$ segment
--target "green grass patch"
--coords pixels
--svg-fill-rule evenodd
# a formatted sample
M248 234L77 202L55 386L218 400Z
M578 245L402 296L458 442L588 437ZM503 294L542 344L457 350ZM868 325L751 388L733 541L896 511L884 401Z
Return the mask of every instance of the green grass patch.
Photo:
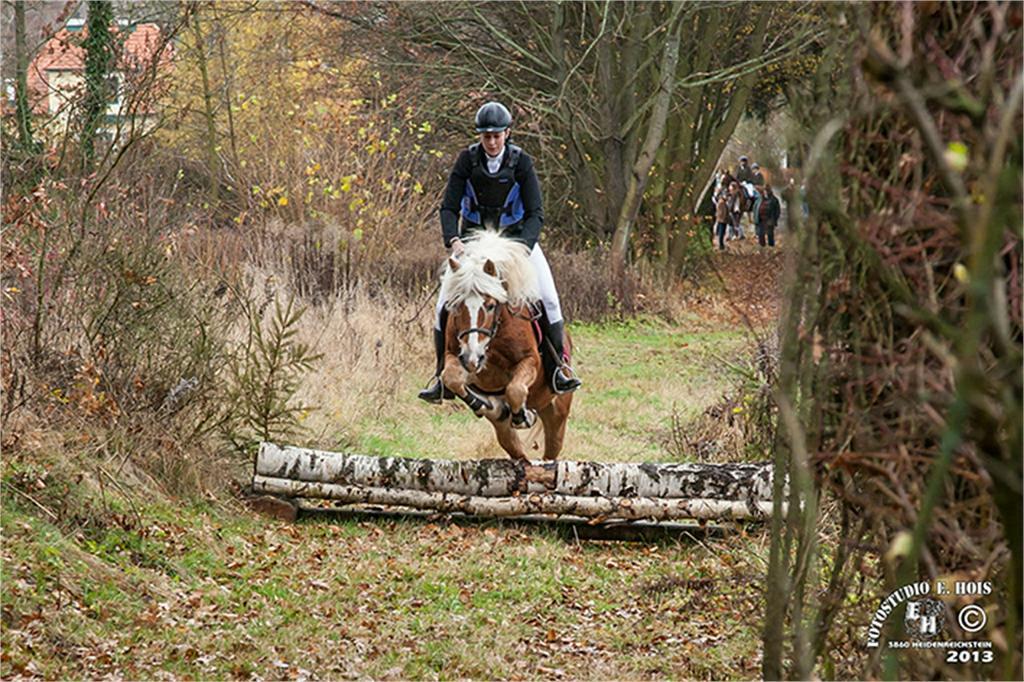
M3 675L33 674L48 678L113 676L146 679L162 675L206 679L249 677L284 679L310 673L322 678L550 678L559 669L567 678L628 679L655 677L746 678L758 675L760 578L766 563L766 545L756 529L750 537L645 546L564 542L555 531L493 522L465 527L421 520L277 523L208 501L135 503L134 508L80 486L71 489L75 516L53 522L16 495L3 496ZM742 332L690 333L652 319L624 324L574 325L575 362L585 384L575 397L563 458L608 460L666 460L661 439L673 411L695 416L729 389L733 376L718 360L740 353L747 342ZM392 407L338 426L361 452L380 455L462 457L502 456L487 424L457 405L427 406L413 397L423 378L409 375ZM26 462L4 469L4 488L29 484L57 465ZM51 472L52 485L73 481Z
M523 532L513 525L456 526L420 522L308 522L291 526L210 509L185 507L174 522L163 521L166 510L142 508L150 543L163 543L168 562L180 562L186 569L170 576L152 568L132 566L136 577L127 577L121 551L134 544L119 533L91 546L5 503L3 604L13 634L3 642L12 669L30 665L48 677L120 675L152 678L159 670L183 677L217 678L251 674L277 678L307 671L332 678L353 673L374 677L544 677L543 669L561 669L570 677L642 678L658 667L684 678L713 669L718 676L751 676L759 624L750 619L749 595L732 583L736 569L716 564L712 556L728 556L736 563L765 552L754 538L707 541L714 554L682 544L646 546L563 542L553 531ZM670 581L715 575L721 615L688 625L692 590ZM701 653L663 644L668 637L698 636L705 620L729 631L729 650ZM36 590L43 572L46 584L73 587L57 601L51 589ZM108 656L86 655L88 642L108 642ZM45 622L50 639L30 638L32 624ZM87 565L72 557L88 556Z

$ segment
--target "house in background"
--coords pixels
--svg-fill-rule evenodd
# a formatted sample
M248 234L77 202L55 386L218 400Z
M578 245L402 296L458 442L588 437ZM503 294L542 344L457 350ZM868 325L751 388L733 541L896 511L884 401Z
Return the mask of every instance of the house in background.
M63 129L84 91L85 50L80 46L87 33L84 19L70 19L66 26L46 42L29 65L27 76L30 107L34 115L45 118L49 124ZM157 112L153 101L128 103L124 94L151 70L157 59L156 69L161 70L169 68L171 63L170 46L164 47L160 27L155 23L133 24L118 22L111 32L120 44L110 82L112 95L102 127L106 132L112 133L132 115L136 126L146 129L155 121Z

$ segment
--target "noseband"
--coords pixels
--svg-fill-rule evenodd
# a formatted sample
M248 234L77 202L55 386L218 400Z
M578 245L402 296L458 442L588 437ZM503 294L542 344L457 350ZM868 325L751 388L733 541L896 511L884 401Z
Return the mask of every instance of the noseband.
M492 338L496 335L499 327L501 310L504 304L498 302L495 309L493 322L490 328L472 327L464 330L458 333L457 339L461 341L466 336L475 332L486 336Z

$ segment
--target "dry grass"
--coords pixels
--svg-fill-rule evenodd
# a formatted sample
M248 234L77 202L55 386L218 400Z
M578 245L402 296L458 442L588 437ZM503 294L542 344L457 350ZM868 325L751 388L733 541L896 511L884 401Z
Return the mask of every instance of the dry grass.
M432 374L433 358L429 328L432 302L417 314L421 302L390 292L371 293L362 289L333 299L330 304L309 309L302 321L299 338L324 354L315 371L305 381L297 399L317 407L305 419L310 444L384 454L465 459L503 455L487 422L474 418L457 400L438 407L422 403L414 396ZM689 334L654 318L625 324L576 324L571 329L576 346L574 363L586 386L576 394L563 457L573 459L618 460L655 460L676 457L665 445L664 435L675 416L691 420L729 391L738 378L729 365L736 363L750 345L742 330Z

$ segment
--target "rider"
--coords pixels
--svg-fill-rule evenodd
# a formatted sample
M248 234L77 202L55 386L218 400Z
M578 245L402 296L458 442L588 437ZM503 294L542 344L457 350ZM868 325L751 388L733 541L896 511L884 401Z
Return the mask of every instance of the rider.
M582 383L565 363L564 348L564 326L559 299L551 272L538 241L543 221L541 192L532 159L520 148L507 142L512 121L511 112L499 102L488 102L479 108L474 119L479 141L461 152L450 175L440 210L440 219L445 248L451 248L451 256L457 258L464 249L462 238L481 228L500 229L506 236L519 240L531 249L530 260L536 273L545 314L540 317L543 335L553 345L556 368L550 380L555 393L574 392ZM419 393L419 398L436 404L451 394L440 381L444 360L447 313L444 299L439 298L436 308L434 331L436 362L435 376L430 386Z

